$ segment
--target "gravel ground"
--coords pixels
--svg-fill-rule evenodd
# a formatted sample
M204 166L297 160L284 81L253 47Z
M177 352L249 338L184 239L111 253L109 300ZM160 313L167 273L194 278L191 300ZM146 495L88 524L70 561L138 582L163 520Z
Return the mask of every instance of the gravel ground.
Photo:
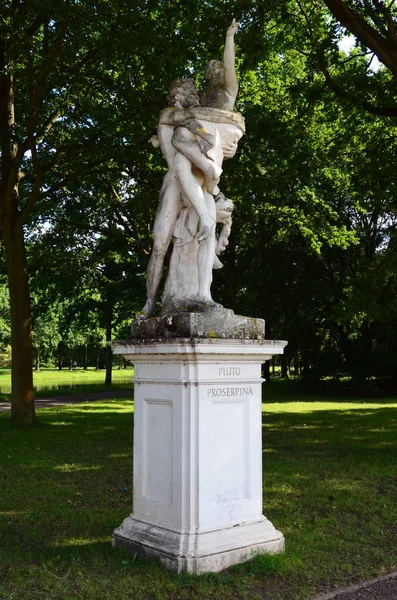
M397 600L397 572L371 580L365 583L354 586L314 598L313 600Z

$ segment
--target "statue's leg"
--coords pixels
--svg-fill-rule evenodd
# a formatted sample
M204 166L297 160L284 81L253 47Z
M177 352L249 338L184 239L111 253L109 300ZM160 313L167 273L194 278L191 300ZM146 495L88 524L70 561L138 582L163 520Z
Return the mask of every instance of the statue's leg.
M199 231L197 239L200 242L208 237L211 231L215 226L215 217L209 214L200 179L194 176L192 172L192 164L188 158L179 152L175 156L175 168L178 174L180 189L195 209L199 217Z
M177 177L175 173L168 171L164 179L162 188L160 194L160 201L154 222L153 233L154 238L153 243L153 250L149 261L147 273L147 300L145 305L137 318L148 318L153 312L156 297L162 276L164 264L164 258L170 243L175 224L181 209L180 200L180 190Z
M215 225L211 231L209 236L199 244L198 257L197 255L198 267L198 278L199 287L197 300L210 306L222 306L213 301L210 290L212 281L212 273L214 261L216 244L215 231ZM215 202L213 196L206 191L205 196L208 213L215 221L216 213Z

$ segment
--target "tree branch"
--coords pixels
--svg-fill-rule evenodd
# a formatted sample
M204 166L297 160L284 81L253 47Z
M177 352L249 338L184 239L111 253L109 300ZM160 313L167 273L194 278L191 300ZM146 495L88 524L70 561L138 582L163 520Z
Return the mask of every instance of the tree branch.
M313 34L310 20L304 8L299 0L296 0L299 7L303 15L306 22L306 25L309 33L309 37L313 38Z
M391 107L381 106L377 106L363 100L358 100L353 97L339 84L332 78L327 68L323 66L321 68L329 87L339 96L349 101L355 106L375 115L379 116L397 118L397 106Z
M22 224L26 223L27 220L31 213L33 209L35 204L41 195L40 190L44 176L43 170L40 170L36 175L32 191L25 206L21 211L18 217L18 221Z
M397 37L394 23L393 18L390 11L390 8L385 6L386 5L382 5L382 10L385 16L387 22L388 32L392 40L397 44Z
M47 120L42 129L40 133L37 134L35 138L36 142L38 142L42 140L45 136L51 129L55 123L60 117L62 113L61 109L58 108L58 109L54 111L50 117Z
M32 99L32 110L35 112L40 103L41 103L48 78L49 73L55 62L60 52L66 33L69 18L67 15L61 22L58 35L54 45L47 59L46 59L42 69L42 74L39 78ZM70 6L70 0L67 0L67 5Z
M324 2L332 14L340 23L344 27L348 30L376 54L378 58L392 73L397 78L397 43L393 36L388 35L385 29L385 36L380 34L376 29L367 23L363 17L351 10L343 0L324 0Z
M116 190L113 185L108 183L108 186L112 194L114 199L116 199L118 206L115 206L114 209L118 218L119 223L125 227L132 237L137 237L136 227L133 221L130 224L130 220L128 219L121 213L120 208L124 208L124 204Z

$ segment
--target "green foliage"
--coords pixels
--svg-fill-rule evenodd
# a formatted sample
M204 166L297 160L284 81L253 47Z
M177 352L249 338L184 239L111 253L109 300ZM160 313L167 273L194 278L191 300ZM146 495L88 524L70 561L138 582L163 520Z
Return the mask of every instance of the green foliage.
M365 104L391 107L396 99L396 82L388 68L373 69L370 57L359 40L348 56L338 45L346 30L330 16L325 3L289 0L282 3L221 1L215 5L190 1L133 2L47 2L22 4L19 12L6 2L0 22L1 32L8 45L7 65L16 74L16 141L27 145L21 164L20 203L30 211L26 229L31 290L33 294L33 340L44 361L55 360L54 349L59 340L71 349L88 345L104 348L106 336L127 337L129 321L144 303L146 269L151 247L151 229L166 163L148 143L173 78L194 75L200 87L207 59L221 57L224 32L231 14L242 23L235 39L240 90L236 108L245 115L247 130L235 159L224 164L221 189L234 200L236 207L229 248L224 257L225 269L215 274L214 297L239 312L266 318L268 336L289 339L286 357L298 364L302 374L312 377L350 375L361 380L372 376L392 378L397 357L396 242L395 124L388 117L363 110ZM376 7L352 1L349 5L380 31L384 18L376 23ZM1 345L9 342L7 323L0 322ZM0 320L6 302L0 288Z
M11 336L10 313L9 296L8 287L4 284L0 284L0 350L3 349L10 344Z
M45 350L50 350L56 348L60 340L60 337L58 329L58 322L57 315L50 313L41 314L35 319L32 337L32 344L34 348Z
M12 353L12 349L10 345L7 345L0 353L0 368L10 368L11 366Z

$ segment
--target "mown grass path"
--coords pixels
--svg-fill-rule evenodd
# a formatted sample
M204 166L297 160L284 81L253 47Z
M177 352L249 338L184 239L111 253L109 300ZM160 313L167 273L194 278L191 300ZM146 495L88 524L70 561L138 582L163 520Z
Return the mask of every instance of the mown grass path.
M367 400L312 400L279 394L275 385L273 396L269 385L267 401L263 406L263 447L264 513L286 536L286 553L280 556L264 556L220 574L195 577L168 573L152 562L111 550L110 543L112 531L131 510L133 401L128 397L38 410L41 427L27 431L9 429L9 415L0 415L0 598L9 600L96 599L172 600L193 599L306 600L328 590L346 586L392 569L397 565L397 398L383 402Z

